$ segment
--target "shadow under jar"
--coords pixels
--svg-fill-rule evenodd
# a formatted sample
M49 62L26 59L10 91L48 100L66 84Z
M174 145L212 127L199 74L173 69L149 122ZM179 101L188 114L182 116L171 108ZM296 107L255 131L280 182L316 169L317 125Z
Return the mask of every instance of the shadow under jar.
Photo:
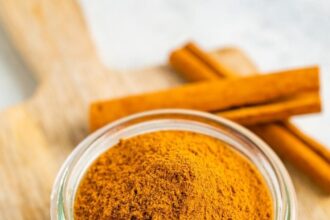
M272 212L274 219L279 220L289 219L292 220L296 219L296 203L295 192L290 178L286 170L281 162L272 150L262 141L252 133L239 125L227 120L211 114L196 111L175 109L166 109L162 110L157 110L136 114L119 120L108 125L95 132L82 141L70 155L61 168L55 181L51 197L51 220L74 219L74 209L75 201L78 189L83 178L89 168L99 156L117 144L121 139L125 139L148 133L160 131L186 131L209 136L221 141L248 160L259 172L269 190L273 208Z

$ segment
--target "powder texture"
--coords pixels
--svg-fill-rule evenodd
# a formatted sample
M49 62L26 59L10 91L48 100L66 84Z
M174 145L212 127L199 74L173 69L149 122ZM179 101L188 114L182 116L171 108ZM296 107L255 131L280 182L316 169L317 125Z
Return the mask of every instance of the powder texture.
M270 193L263 179L254 166L237 152L233 150L225 143L209 136L186 131L158 131L137 136L122 140L116 145L104 153L90 166L81 182L75 198L74 213L75 219L187 219L273 219L273 211Z

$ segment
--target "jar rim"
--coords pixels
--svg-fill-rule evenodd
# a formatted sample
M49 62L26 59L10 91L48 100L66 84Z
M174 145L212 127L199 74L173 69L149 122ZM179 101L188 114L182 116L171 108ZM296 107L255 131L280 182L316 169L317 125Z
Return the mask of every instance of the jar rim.
M247 129L236 123L224 118L208 113L199 111L183 109L158 109L160 110L155 110L143 112L131 115L110 123L89 135L75 148L67 158L60 169L53 185L51 196L51 205L50 209L51 219L67 219L67 214L65 208L65 189L67 186L67 178L73 175L72 170L84 153L90 148L92 144L103 139L106 134L112 129L111 135L123 128L133 125L138 125L142 123L146 120L163 119L172 119L175 117L186 117L188 121L192 119L200 119L202 123L211 122L220 125L225 128L230 129L231 132L235 132L249 141L263 153L269 163L268 168L274 173L277 183L278 192L283 200L280 204L275 204L280 206L279 209L274 209L274 217L277 216L276 219L296 219L297 205L295 191L290 177L282 162L269 146L257 136ZM256 167L259 171L260 167ZM264 174L260 174L265 178ZM276 200L275 203L280 202Z

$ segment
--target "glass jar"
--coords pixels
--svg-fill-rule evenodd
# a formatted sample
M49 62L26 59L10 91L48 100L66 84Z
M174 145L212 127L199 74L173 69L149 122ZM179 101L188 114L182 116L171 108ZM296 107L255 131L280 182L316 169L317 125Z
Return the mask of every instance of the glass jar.
M246 129L239 125L223 118L207 113L189 110L168 109L164 110L156 110L132 115L112 123L100 129L89 136L79 144L66 160L59 172L54 184L51 197L51 220L68 220L73 219L73 209L77 188L87 169L99 155L106 151L117 143L121 138L126 138L144 133L163 130L185 130L203 134L217 138L226 143L239 152L255 165L265 180L271 193L274 209L274 219L279 220L289 219L292 220L296 219L296 201L295 192L290 178L282 163L273 151L261 140L255 135Z

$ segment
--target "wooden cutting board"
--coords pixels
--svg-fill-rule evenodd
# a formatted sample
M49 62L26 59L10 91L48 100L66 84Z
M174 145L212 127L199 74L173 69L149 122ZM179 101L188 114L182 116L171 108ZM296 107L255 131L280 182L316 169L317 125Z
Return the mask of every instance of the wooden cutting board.
M183 82L166 66L161 66L126 72L106 69L100 61L96 53L77 3L72 0L0 0L0 13L3 24L18 51L39 82L39 86L33 96L25 102L0 113L0 219L18 220L23 219L49 219L50 193L53 181L60 166L77 144L88 134L87 123L87 112L89 103L93 100L113 97L165 88L177 85ZM305 176L297 171L287 164L290 173L297 191L299 204L299 219L330 219L330 198L308 181ZM256 67L250 61L240 50L228 48L215 52L216 56L224 63L239 73L246 74L256 71Z

